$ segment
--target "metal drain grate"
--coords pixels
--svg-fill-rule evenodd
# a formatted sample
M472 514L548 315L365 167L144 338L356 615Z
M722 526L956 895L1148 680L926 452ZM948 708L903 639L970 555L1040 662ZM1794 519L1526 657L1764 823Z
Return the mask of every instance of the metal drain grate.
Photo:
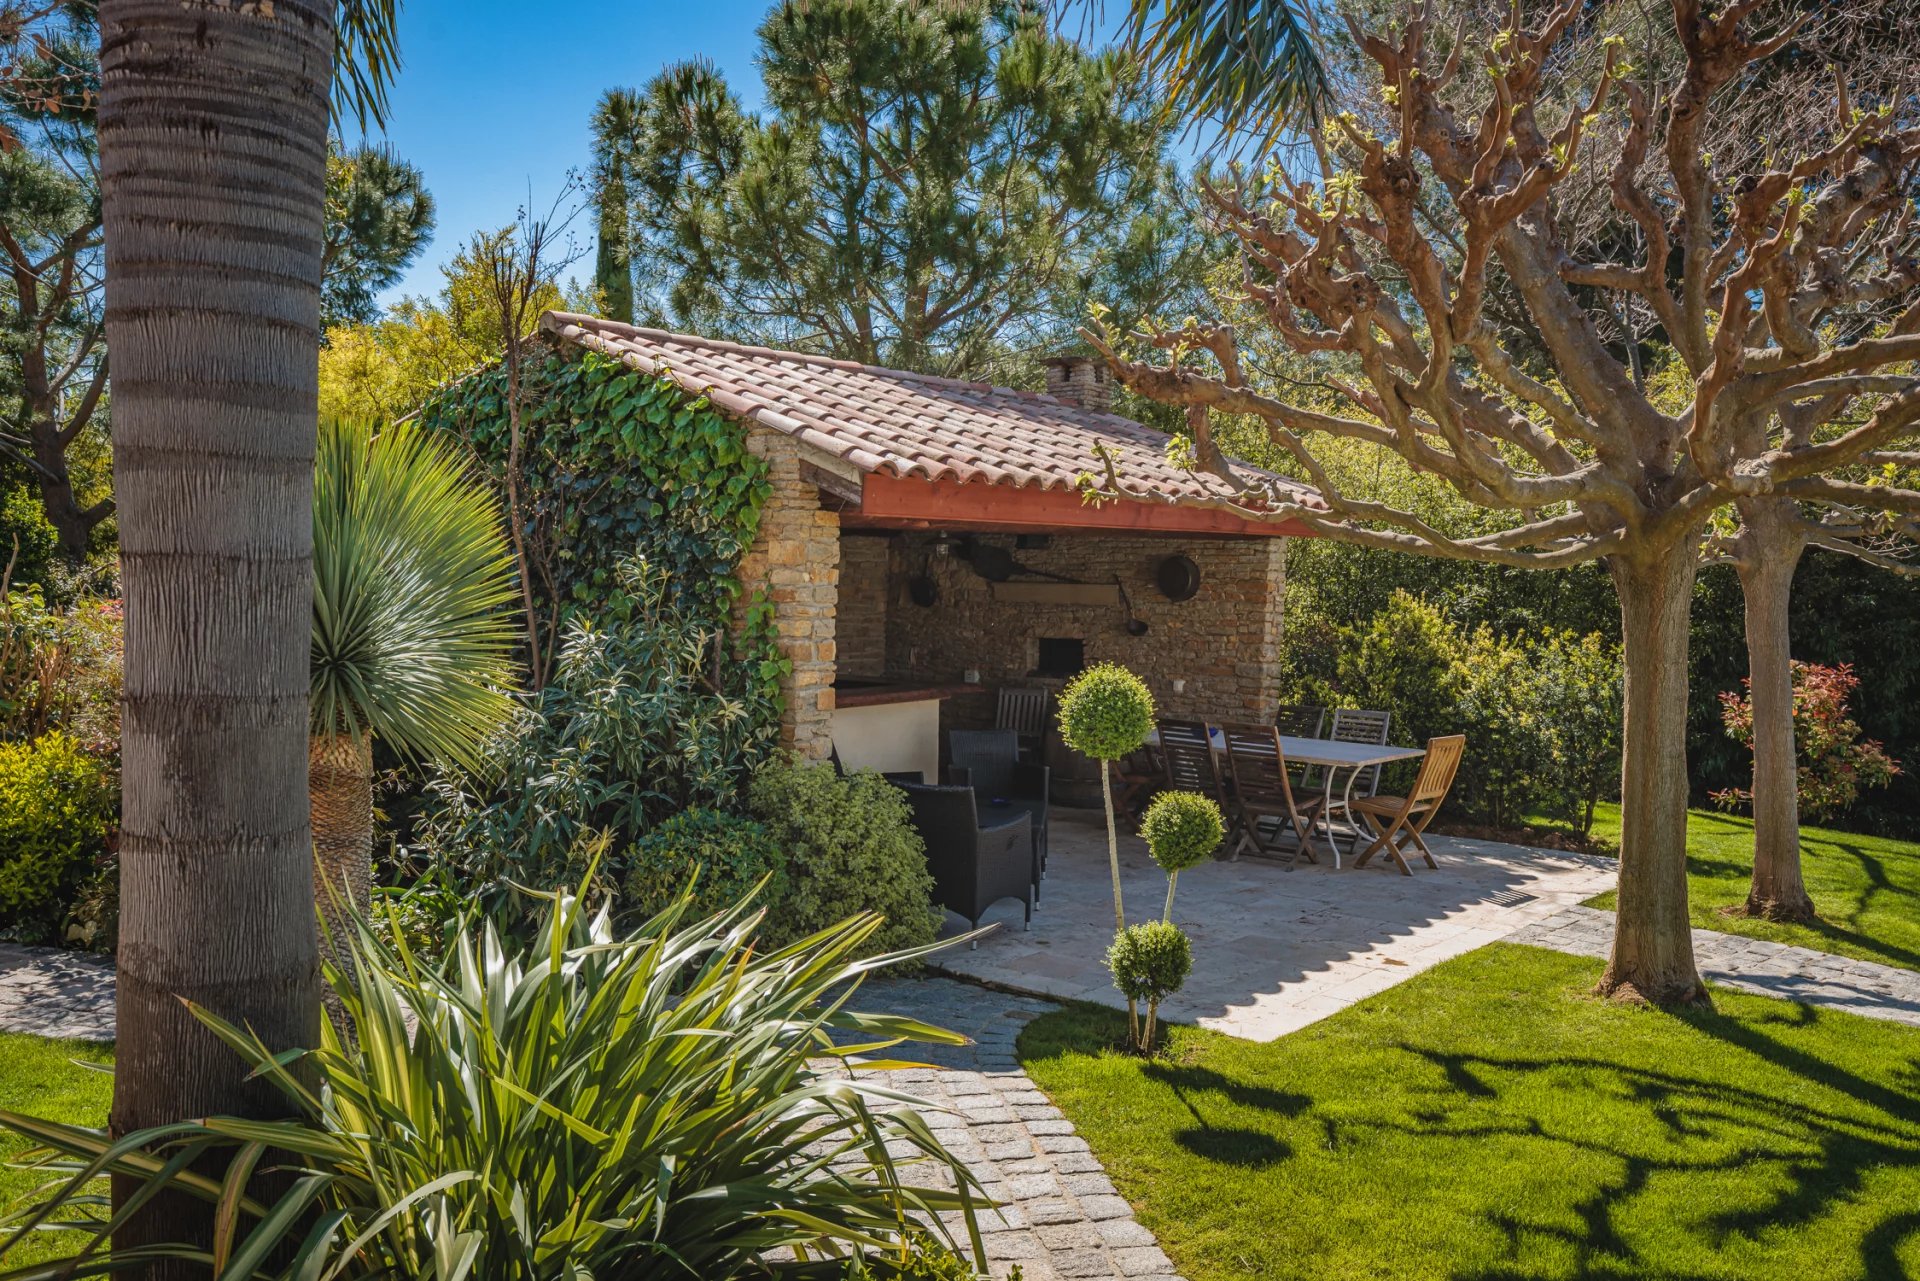
M1499 907L1516 907L1536 900L1537 896L1519 890L1512 890L1489 896L1483 901L1491 905Z

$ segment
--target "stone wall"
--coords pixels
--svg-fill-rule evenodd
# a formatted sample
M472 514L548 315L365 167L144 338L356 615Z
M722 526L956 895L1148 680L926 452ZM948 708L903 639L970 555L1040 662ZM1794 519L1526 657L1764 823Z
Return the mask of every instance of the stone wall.
M886 651L889 604L888 578L891 540L884 536L848 534L841 538L839 594L846 607L837 617L838 666L843 675L858 677L880 677L887 671Z
M801 477L799 442L781 432L754 426L748 433L748 449L769 462L772 493L762 515L759 533L739 566L743 603L763 586L774 604L779 650L793 665L786 683L782 730L782 745L819 760L829 755L837 654L835 630L839 579L840 543L838 514L822 508L817 489Z
M914 534L893 539L887 626L889 677L957 681L970 668L990 687L1010 683L1059 684L1032 680L1041 637L1080 638L1088 663L1111 659L1145 678L1163 715L1223 721L1264 721L1272 716L1278 682L1285 539L1191 540L1063 533L1044 549L1013 551L1023 565L1089 582L1121 582L1147 634L1130 636L1122 607L1011 603L994 600L991 586L960 557L927 557L928 537ZM1153 572L1162 558L1177 553L1191 557L1202 571L1199 591L1191 600L1174 603L1158 592ZM954 725L989 722L993 711L991 695L950 700L948 716ZM925 563L940 593L933 607L918 607L906 598L905 581ZM994 536L982 540L1013 549L1014 538Z

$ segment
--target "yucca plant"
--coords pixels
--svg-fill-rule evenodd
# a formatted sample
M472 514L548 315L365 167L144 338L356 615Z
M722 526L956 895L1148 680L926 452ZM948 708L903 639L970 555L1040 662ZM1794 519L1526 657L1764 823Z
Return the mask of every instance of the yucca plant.
M310 794L315 842L315 892L334 939L344 937L343 905L366 909L371 882L373 740L376 736L406 757L471 764L487 740L513 712L511 659L517 631L507 611L514 597L513 562L494 495L469 472L450 441L407 423L372 430L349 422L322 426L317 449L313 514L315 573L311 654Z
M882 921L862 914L775 952L756 951L752 900L707 919L688 921L686 897L626 939L613 938L607 917L564 890L547 896L541 932L519 952L484 918L462 922L446 960L431 967L353 914L355 965L326 967L347 1026L323 1026L318 1051L276 1056L251 1034L197 1008L193 1013L283 1091L297 1119L270 1123L217 1117L123 1136L0 1112L0 1122L41 1145L28 1159L60 1177L6 1225L13 1236L59 1230L80 1244L65 1259L0 1273L0 1281L101 1275L157 1255L192 1260L223 1281L314 1281L376 1277L426 1281L620 1281L627 1278L837 1278L856 1254L880 1277L931 1231L949 1248L959 1244L947 1222L965 1223L965 1247L983 1267L975 1210L987 1204L973 1175L934 1137L914 1097L886 1083L887 1051L907 1040L959 1044L963 1038L905 1017L855 1013L847 1007L867 973L908 955L854 960ZM161 1190L184 1192L216 1206L211 1243L114 1251L113 1229ZM116 1208L94 1190L101 1175L128 1175L139 1191Z

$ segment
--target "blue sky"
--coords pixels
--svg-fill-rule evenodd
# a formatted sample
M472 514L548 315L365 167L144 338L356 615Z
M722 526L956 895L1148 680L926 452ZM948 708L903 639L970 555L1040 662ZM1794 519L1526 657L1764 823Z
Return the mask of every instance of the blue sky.
M536 207L544 212L570 168L587 169L590 119L597 98L610 86L643 84L666 64L701 55L714 60L745 100L757 101L759 80L753 62L754 32L768 8L766 0L695 0L578 6L534 5L506 0L404 0L400 28L403 68L394 89L385 140L401 156L420 167L438 206L438 229L432 243L387 300L406 294L437 293L441 283L439 268L475 230L507 224L532 191ZM574 224L584 243L590 243L592 224L584 216ZM589 263L575 269L583 278L592 272Z
M421 168L438 207L438 228L431 244L385 301L440 290L440 268L475 231L509 224L531 192L535 208L545 213L570 169L586 170L589 162L589 120L601 93L614 85L640 86L668 64L699 56L711 59L749 106L760 100L755 31L770 7L769 0L653 0L592 6L534 5L506 0L403 0L400 31L403 67L393 91L385 140L398 154ZM573 225L582 245L591 252L592 222L583 215ZM590 260L573 269L583 280L592 273Z

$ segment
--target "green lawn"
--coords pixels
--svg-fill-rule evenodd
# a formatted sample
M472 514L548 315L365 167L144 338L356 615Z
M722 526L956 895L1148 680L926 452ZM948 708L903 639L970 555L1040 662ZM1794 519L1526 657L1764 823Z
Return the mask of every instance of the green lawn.
M76 1065L74 1059L103 1064L112 1063L112 1048L84 1042L51 1041L28 1036L0 1034L0 1109L92 1126L105 1125L110 1105L112 1080L107 1074ZM0 1131L0 1207L9 1206L41 1185L44 1176L6 1167L27 1145L10 1134ZM51 1256L46 1243L28 1243L0 1258L0 1269L20 1266Z
M1689 817L1689 892L1692 920L1696 927L1777 941L1911 969L1920 969L1920 844L1807 827L1802 829L1803 874L1821 920L1814 926L1795 926L1724 915L1721 909L1745 903L1752 870L1752 822L1747 818L1694 810ZM1595 832L1617 842L1619 832L1618 807L1607 806L1597 816ZM1590 906L1612 909L1615 895L1609 893L1588 901Z
M1189 1281L1631 1278L1826 1281L1920 1276L1920 1030L1718 990L1716 1011L1676 1014L1612 1005L1589 996L1599 963L1514 945L1494 945L1454 960L1281 1041L1262 1045L1185 1027L1172 1029L1166 1056L1151 1062L1116 1052L1123 1016L1090 1007L1069 1008L1031 1023L1019 1043L1026 1068L1064 1110Z

